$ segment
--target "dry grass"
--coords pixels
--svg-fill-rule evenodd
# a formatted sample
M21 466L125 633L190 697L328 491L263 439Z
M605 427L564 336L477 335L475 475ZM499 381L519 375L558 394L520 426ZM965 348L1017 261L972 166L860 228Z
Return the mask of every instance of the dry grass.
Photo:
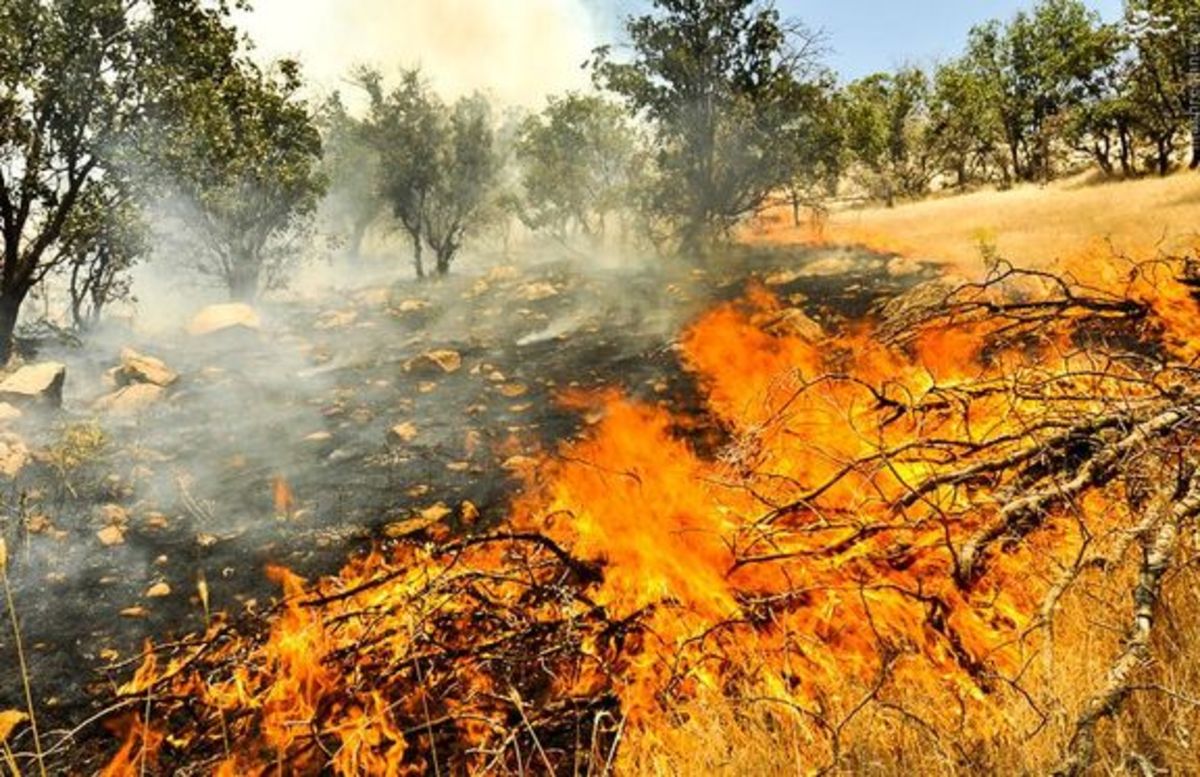
M963 707L960 726L931 725L956 701L918 697L898 682L881 681L877 687L847 689L848 705L830 704L821 723L761 700L701 698L680 709L678 726L656 727L657 735L625 743L621 773L660 776L777 774L900 775L1048 774L1061 762L1081 710L1105 680L1133 616L1130 595L1140 556L1135 548L1115 568L1086 570L1060 602L1050 625L1029 635L1026 669L1010 684L1002 681L979 707ZM1088 271L1090 263L1118 253L1143 256L1200 245L1200 175L1180 174L1167 178L1095 185L1080 179L1001 192L990 191L886 208L842 210L832 213L825 225L793 228L788 208L767 214L746 237L751 242L771 244L858 244L940 264L949 272L976 277L984 272L981 243L1020 266ZM1197 774L1200 733L1200 531L1183 545L1165 585L1151 645L1152 659L1140 668L1134 689L1115 718L1101 722L1097 732L1097 758L1089 775ZM838 730L836 753L827 746L830 726Z
M894 208L843 209L832 212L823 227L809 223L793 228L789 208L770 211L751 227L746 237L749 241L769 244L816 243L857 244L945 265L962 275L975 276L982 270L979 245L986 242L1018 266L1045 267L1070 258L1082 247L1100 240L1112 242L1119 251L1143 256L1200 232L1200 175L1186 171L1169 177L1098 183L1087 177L1070 178L1044 187L1029 185L1006 191L984 191L900 205Z
M1034 775L1051 773L1060 762L1083 704L1103 681L1130 616L1131 567L1120 574L1100 572L1063 602L1050 641L1033 649L1018 692L1000 687L984 703L963 709L962 726L956 730L927 723L944 713L945 700L915 697L897 683L883 683L876 689L853 689L853 699L873 698L850 715L830 713L827 724L840 727L840 750L835 759L807 716L791 716L777 703L761 700L727 700L710 696L693 701L678 711L678 726L655 726L656 734L626 741L617 773L661 777L806 774L864 775ZM1154 660L1142 667L1138 683L1115 720L1102 722L1098 731L1098 757L1089 774L1105 775L1196 774L1200 727L1200 577L1193 563L1182 563L1164 594L1153 650Z

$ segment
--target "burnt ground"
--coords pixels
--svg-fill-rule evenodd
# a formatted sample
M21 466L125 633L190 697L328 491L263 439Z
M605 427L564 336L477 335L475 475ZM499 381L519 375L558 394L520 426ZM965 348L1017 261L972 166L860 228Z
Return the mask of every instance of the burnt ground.
M103 697L131 668L111 669L136 654L147 637L162 643L204 627L196 580L206 579L212 610L251 614L267 607L276 592L263 573L268 561L309 576L335 572L350 554L376 543L389 525L441 503L455 522L466 500L479 509L481 526L500 520L517 485L512 465L577 433L586 421L554 399L565 388L615 386L642 400L663 402L696 419L687 432L701 449L719 444L722 432L705 421L694 381L681 366L671 344L687 321L715 301L738 297L753 276L830 328L926 277L923 269L887 257L843 250L745 249L707 270L669 268L581 272L569 263L546 263L424 283L409 281L265 307L262 329L148 340L126 335L70 351L42 353L68 363L67 397L61 412L23 417L15 425L34 455L18 477L0 486L0 530L9 543L11 576L44 740L50 747L100 708ZM106 391L101 373L115 364L122 344L163 359L182 376L166 398L135 417L96 413L90 404ZM0 709L25 708L8 623L0 632ZM450 349L461 357L461 367L450 373L419 357L432 349ZM293 498L280 509L275 496L282 480ZM389 428L406 422L408 441L388 436ZM98 728L89 726L78 737L94 738Z

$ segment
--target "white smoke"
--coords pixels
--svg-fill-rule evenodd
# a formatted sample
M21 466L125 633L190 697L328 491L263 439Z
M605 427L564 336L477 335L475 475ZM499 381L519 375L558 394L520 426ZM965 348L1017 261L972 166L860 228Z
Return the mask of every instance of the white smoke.
M307 77L321 90L344 89L347 74L354 65L370 64L388 73L399 67L421 66L441 94L450 99L480 89L504 104L538 106L545 95L587 86L589 76L581 67L604 33L604 22L581 0L256 0L254 10L237 21L255 42L260 58L271 59L287 56L301 60Z

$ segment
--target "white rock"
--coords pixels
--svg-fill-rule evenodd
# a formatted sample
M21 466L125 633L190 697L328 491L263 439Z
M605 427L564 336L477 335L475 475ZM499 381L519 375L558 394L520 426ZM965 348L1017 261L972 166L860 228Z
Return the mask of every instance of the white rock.
M34 402L42 402L56 407L61 405L63 384L65 377L65 366L57 362L45 362L36 364L23 366L0 382L0 400L17 404L26 404Z
M257 312L246 303L225 303L206 306L194 316L187 329L188 333L194 336L201 336L236 328L255 330L261 329L261 321Z
M145 383L165 387L169 386L178 380L178 374L167 366L163 361L157 358L139 353L129 348L124 348L121 353L121 366L116 378L118 385L126 385L134 383Z
M138 413L157 403L167 391L163 387L148 383L134 383L120 389L97 400L93 405L94 409L118 415L130 415Z

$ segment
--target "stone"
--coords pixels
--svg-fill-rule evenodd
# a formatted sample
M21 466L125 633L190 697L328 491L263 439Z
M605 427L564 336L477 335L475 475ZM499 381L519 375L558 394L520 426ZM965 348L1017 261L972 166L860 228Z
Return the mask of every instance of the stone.
M248 330L260 330L261 320L257 312L246 303L222 303L207 306L198 312L193 318L187 328L188 333L194 336L202 336L233 329Z
M411 442L416 438L418 431L416 427L412 422L407 421L395 425L389 429L387 436L389 441L395 443L407 443Z
M30 452L23 439L14 433L0 433L0 474L12 479L24 468L30 457Z
M447 349L439 349L429 351L408 361L406 365L406 370L426 373L440 371L447 374L457 372L462 366L461 355L455 351Z
M57 362L45 362L23 366L0 381L0 400L14 404L44 404L56 407L61 406L63 385L66 372L65 366Z
M10 422L21 418L23 414L21 410L7 402L0 402L0 423Z
M135 383L122 388L97 400L92 406L96 410L117 415L133 415L144 411L161 400L166 391L163 387L148 383Z
M121 353L121 365L115 376L117 384L121 386L137 383L150 384L163 387L168 387L177 381L179 376L160 359L142 354L130 348L124 348Z

